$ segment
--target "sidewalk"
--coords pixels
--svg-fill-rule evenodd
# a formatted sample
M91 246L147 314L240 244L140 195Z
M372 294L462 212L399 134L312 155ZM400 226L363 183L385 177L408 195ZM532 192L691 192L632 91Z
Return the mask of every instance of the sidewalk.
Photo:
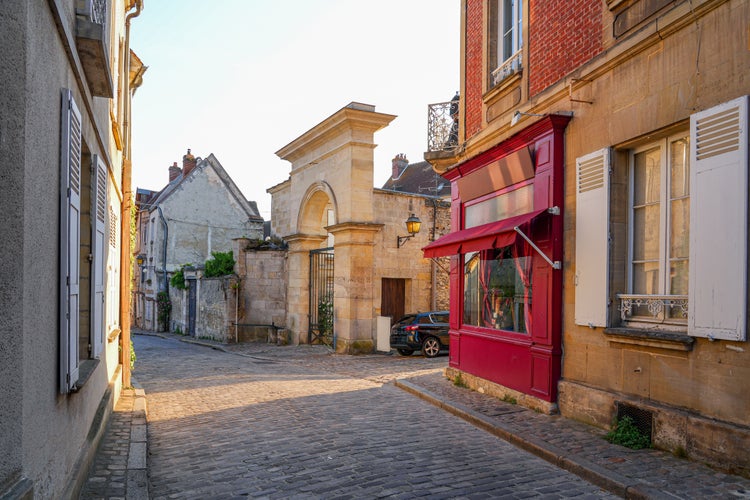
M401 358L387 355L349 356L336 355L318 346L282 347L266 344L227 345L168 334L160 335L165 338L198 344L239 355L295 362L313 362L316 367L350 374L384 383L392 382L398 387L437 406L610 492L626 498L750 498L750 479L721 473L705 465L680 458L659 450L632 450L608 443L604 438L604 431L558 416L549 416L454 385L442 375L442 370L421 370L423 374L411 375L397 372L398 366L408 364ZM149 498L142 485L147 484L145 464L145 399L141 389L124 394L113 415L107 434L81 498ZM415 356L407 363L435 367L434 361Z

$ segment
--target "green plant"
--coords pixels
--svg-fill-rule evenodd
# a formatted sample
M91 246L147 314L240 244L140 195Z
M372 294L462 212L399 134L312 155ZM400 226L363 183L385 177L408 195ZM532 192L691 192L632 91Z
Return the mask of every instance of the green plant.
M605 439L611 443L616 444L633 449L651 448L651 443L650 436L642 432L635 424L632 418L628 416L624 416L615 422L612 430L606 434Z
M688 458L688 454L686 449L682 446L678 446L674 449L673 453L677 458L681 458L684 459Z
M467 383L463 378L461 374L459 374L461 373L457 374L453 381L454 385L458 387L464 388L468 388L468 384Z
M514 397L508 394L505 394L502 398L501 400L504 402L515 405L517 404L517 399Z
M171 309L172 305L167 292L163 291L157 293L157 316L161 331L166 331L169 321Z
M179 270L174 273L170 280L170 285L175 288L182 290L187 289L187 284L185 280L184 273L184 268L191 264L185 264L180 267Z
M326 298L322 298L318 304L318 325L320 333L326 335L331 335L333 332L333 302Z
M182 330L180 326L176 326L174 332L174 333L179 335L183 335L183 334Z
M136 354L134 349L134 345L131 339L130 344L130 367L131 371L133 370L136 360Z
M219 277L228 275L233 273L235 262L232 251L231 250L227 252L212 252L213 258L206 261L205 266L204 276L209 277Z

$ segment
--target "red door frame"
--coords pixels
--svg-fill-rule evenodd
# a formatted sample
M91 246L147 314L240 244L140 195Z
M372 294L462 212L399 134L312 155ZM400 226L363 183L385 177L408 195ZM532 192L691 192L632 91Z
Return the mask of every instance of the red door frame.
M549 402L557 401L557 386L561 372L562 290L562 269L555 269L536 253L532 262L533 301L532 310L532 332L528 335L466 326L462 324L463 292L463 276L462 256L451 256L450 295L450 366L504 386ZM564 154L564 131L571 117L559 115L549 115L492 148L456 166L443 175L452 183L451 231L464 230L464 205L458 187L458 180L471 173L489 166L498 160L522 148L530 148L534 161L534 210L559 206L560 215L545 217L533 226L530 237L552 261L562 261L563 254Z

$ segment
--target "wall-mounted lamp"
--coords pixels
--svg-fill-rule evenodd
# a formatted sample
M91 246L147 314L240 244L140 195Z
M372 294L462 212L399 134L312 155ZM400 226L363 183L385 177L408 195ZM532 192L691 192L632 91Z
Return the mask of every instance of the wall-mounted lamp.
M407 236L397 236L397 248L399 248L409 239L413 237L420 231L421 225L421 220L412 213L408 219L405 222L407 229L407 231L411 234Z
M516 110L513 115L510 124L511 126L515 126L520 120L522 116L534 116L541 117L546 116L545 114L541 114L522 112L518 110Z
M140 275L141 273L140 281L143 282L145 278L145 270L144 266L145 260L145 255L139 253L136 257L136 262L138 265L140 269Z

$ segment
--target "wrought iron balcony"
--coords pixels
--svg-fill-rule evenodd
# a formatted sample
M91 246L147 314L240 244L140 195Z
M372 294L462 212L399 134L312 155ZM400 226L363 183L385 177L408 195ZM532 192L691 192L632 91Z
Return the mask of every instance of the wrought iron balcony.
M109 52L108 48L109 28L107 21L107 0L76 0L76 43L78 52L91 93L95 96L113 98L113 85L109 61Z
M458 115L457 115L458 103L456 100L428 105L428 152L455 151L458 147Z
M508 77L518 72L522 67L522 49L520 49L503 62L499 67L492 71L491 77L493 86L497 85Z
M618 294L617 297L620 301L620 305L621 319L625 322L640 321L652 323L664 323L683 324L687 321L688 307L688 295L653 295L631 294Z

